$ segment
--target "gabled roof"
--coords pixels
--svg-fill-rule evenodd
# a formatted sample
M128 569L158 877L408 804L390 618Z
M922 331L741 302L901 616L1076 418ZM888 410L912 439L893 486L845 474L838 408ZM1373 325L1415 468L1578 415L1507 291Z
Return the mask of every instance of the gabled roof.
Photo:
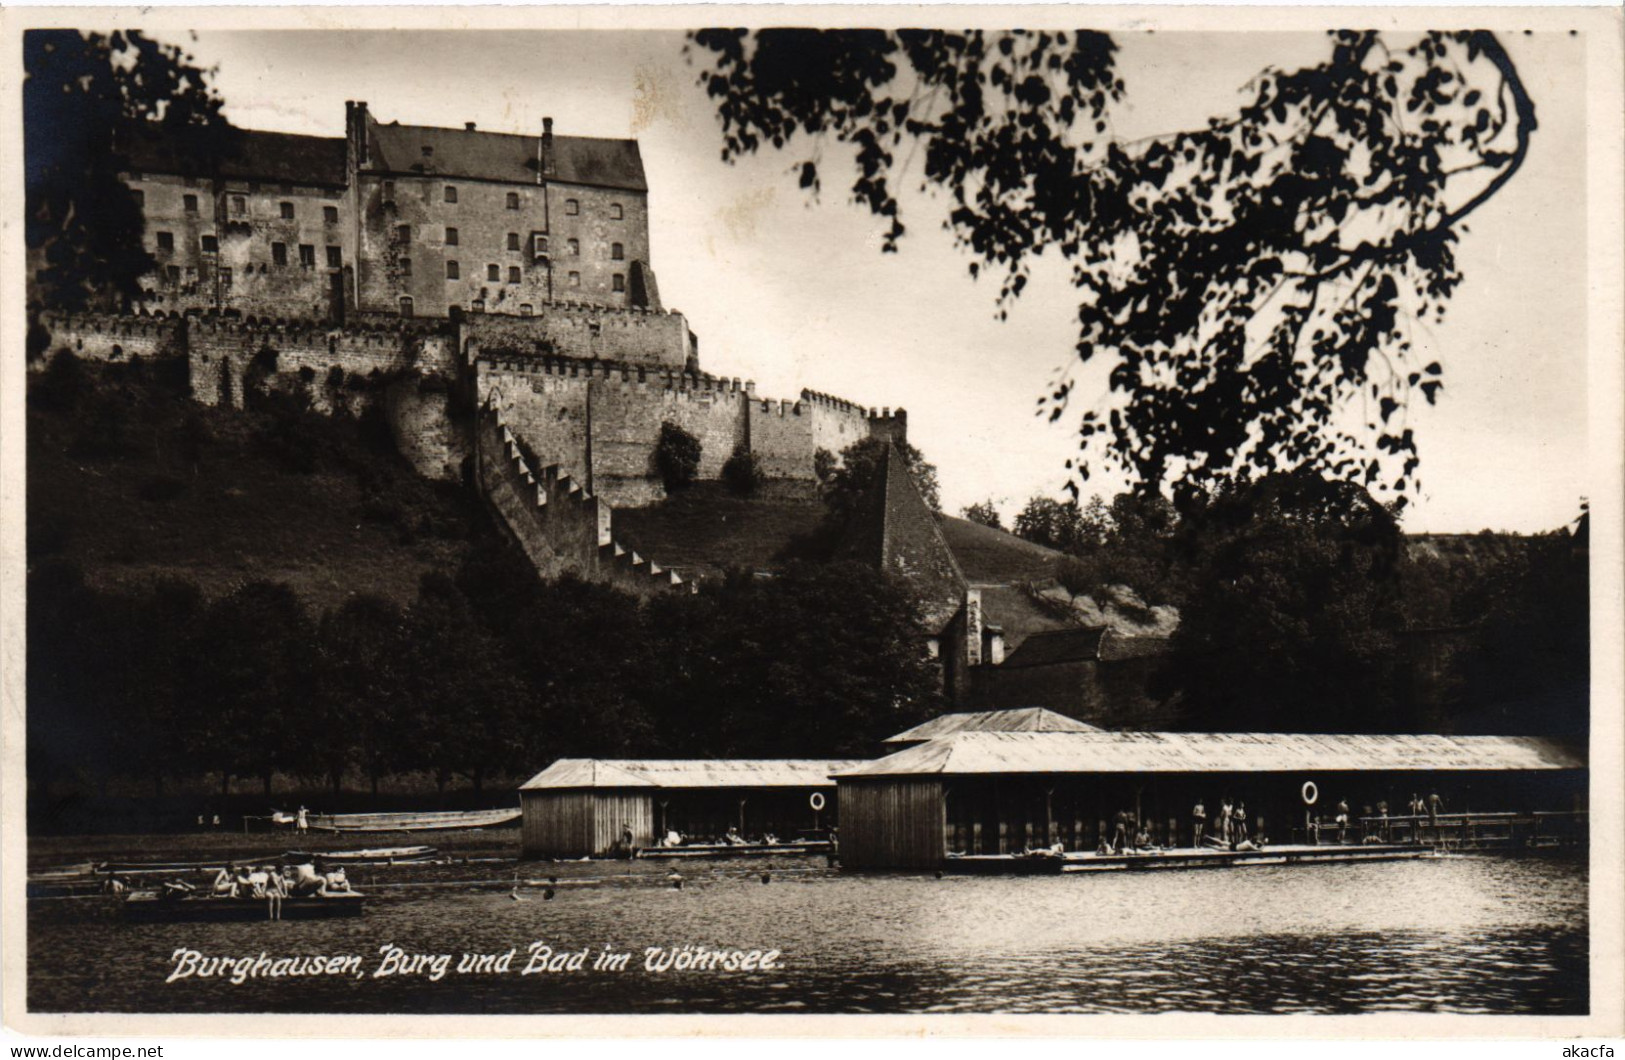
M1094 732L964 732L936 739L839 773L841 779L891 776L1025 774L1237 772L1452 771L1553 770L1585 768L1583 753L1557 741L1533 737L1481 736L1240 733Z
M919 492L897 447L889 441L884 447L871 485L866 489L846 527L839 556L870 564L884 571L906 577L913 583L927 607L927 622L935 629L953 617L963 603L966 581L938 525L937 518Z
M1034 632L1007 656L1003 666L1009 668L1023 668L1086 661L1116 661L1169 654L1172 643L1168 637L1126 635L1106 627L1078 627L1074 628Z
M426 174L513 183L538 183L540 137L470 130L395 124L369 123L369 171ZM554 171L547 180L640 191L648 191L637 141L633 140L563 136L553 136Z
M806 760L800 759L726 760L630 760L560 759L522 785L519 790L650 789L793 788L834 787L830 774L862 764L861 760Z
M309 185L342 186L346 183L346 145L344 139L240 129L236 132L237 151L220 163L220 176ZM154 126L148 134L133 133L123 145L132 168L136 171L181 174L185 169L174 144Z
M915 743L963 732L1080 732L1100 731L1096 727L1042 707L1028 707L1015 709L945 714L889 738L884 743Z

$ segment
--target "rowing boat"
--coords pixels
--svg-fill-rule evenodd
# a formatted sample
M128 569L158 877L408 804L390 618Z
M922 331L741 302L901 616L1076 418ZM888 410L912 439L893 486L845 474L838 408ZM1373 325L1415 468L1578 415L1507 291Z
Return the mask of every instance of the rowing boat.
M519 819L521 812L517 807L469 811L451 811L310 815L308 827L313 830L336 832L405 832L496 827L513 823Z
M440 852L431 845L411 846L334 851L288 851L282 856L291 861L320 861L337 864L392 864L402 862L421 862L440 858Z
M362 916L366 897L356 892L279 899L196 896L167 899L154 892L142 891L126 895L121 907L125 920L135 923L192 923L249 922L267 920L309 920Z

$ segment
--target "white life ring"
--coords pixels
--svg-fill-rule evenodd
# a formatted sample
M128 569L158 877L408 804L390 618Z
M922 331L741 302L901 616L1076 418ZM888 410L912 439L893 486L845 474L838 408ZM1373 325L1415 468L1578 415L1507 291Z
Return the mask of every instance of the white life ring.
M809 798L809 803L811 807L815 812L823 810L826 805L824 795L820 792L813 792Z
M1314 805L1318 798L1318 789L1313 781L1306 781L1301 790L1301 795L1305 805Z

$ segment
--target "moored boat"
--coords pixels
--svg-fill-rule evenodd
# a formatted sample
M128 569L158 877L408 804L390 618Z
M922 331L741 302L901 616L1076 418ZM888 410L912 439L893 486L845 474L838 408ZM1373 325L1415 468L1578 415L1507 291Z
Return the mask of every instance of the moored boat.
M308 825L312 830L336 832L406 832L497 827L518 821L521 811L515 807L489 810L310 815Z
M233 898L209 896L191 896L179 898L163 898L157 892L142 891L128 894L120 904L125 921L140 923L192 923L247 922L271 920L310 920L361 916L365 907L365 896L355 892L283 898Z

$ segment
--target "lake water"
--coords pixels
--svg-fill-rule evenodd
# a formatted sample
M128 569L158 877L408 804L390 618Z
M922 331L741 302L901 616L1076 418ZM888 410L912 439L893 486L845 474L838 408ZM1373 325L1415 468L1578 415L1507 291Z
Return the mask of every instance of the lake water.
M1577 860L1482 858L1026 878L849 875L796 863L683 865L684 888L665 886L667 866L523 865L521 876L561 876L554 901L529 887L517 903L504 891L379 886L364 918L345 921L186 925L124 925L95 900L30 901L29 1001L35 1011L412 1013L1005 1012L1073 1013L1191 1011L1235 1013L1393 1011L1576 1014L1587 1012L1588 940L1585 865ZM167 983L177 948L223 957L359 955L361 975L229 980L194 976ZM645 949L683 946L780 951L769 971L648 970ZM386 945L411 953L451 956L447 974L374 976ZM559 952L590 951L583 970L520 974L535 942ZM502 953L516 951L507 973L456 973L463 953ZM625 971L593 970L590 963L603 951L630 953Z

